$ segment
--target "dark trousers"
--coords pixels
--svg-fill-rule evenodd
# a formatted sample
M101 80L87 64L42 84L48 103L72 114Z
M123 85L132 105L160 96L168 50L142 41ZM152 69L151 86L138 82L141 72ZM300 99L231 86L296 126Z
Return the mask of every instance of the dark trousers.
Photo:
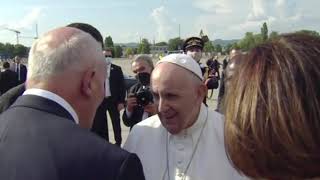
M107 109L107 101L105 98L98 108L96 112L96 113L91 130L91 131L95 133L104 139L108 141L109 141L108 128L107 117L106 113Z
M120 114L117 107L117 102L116 102L109 98L107 98L106 103L107 106L107 110L110 116L113 128L114 135L115 141L117 145L121 145L122 141L121 132L120 118Z

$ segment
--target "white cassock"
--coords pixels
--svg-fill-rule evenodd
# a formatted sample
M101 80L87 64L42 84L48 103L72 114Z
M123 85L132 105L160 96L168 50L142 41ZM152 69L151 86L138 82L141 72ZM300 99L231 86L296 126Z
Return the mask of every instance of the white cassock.
M178 134L174 135L170 134L162 125L158 116L156 115L148 118L135 125L129 135L124 147L128 151L137 154L142 163L146 180L194 180L234 180L247 179L239 174L232 166L228 160L225 150L224 141L224 127L223 116L215 111L209 110L206 106L202 104L198 119L190 128L184 130Z

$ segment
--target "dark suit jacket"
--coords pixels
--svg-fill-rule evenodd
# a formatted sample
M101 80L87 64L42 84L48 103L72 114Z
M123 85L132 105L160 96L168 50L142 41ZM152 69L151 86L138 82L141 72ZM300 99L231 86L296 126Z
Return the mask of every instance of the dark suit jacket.
M27 73L27 67L25 65L21 64L20 65L20 79L19 83L24 83L26 81ZM16 70L16 65L15 62L12 66L13 68L13 72L14 70L17 74L18 72Z
M109 101L111 98L111 101L117 103L117 104L121 103L125 103L125 96L126 92L125 88L124 79L123 73L121 67L117 66L118 65L111 64L109 82L111 94L111 97L108 98Z
M0 94L3 94L10 89L18 85L18 78L17 73L9 69L4 70L6 71L1 72L0 77Z
M15 102L17 98L21 96L25 90L25 83L21 84L12 88L5 93L1 96L0 97L0 114L4 112L6 110Z
M58 104L48 99L32 95L25 95L18 98L16 102L6 111L0 117L0 179L7 180L76 180L85 180L92 179L96 180L117 179L144 179L143 171L140 161L137 156L108 143L87 130L81 128L73 122L72 116L62 107Z
M142 107L136 106L133 111L130 117L128 117L125 110L122 117L123 121L126 126L130 127L130 129L136 124L143 120L142 119L142 118L144 110ZM129 93L129 94L133 94L139 91L142 87L143 86L139 83L137 83L130 88Z

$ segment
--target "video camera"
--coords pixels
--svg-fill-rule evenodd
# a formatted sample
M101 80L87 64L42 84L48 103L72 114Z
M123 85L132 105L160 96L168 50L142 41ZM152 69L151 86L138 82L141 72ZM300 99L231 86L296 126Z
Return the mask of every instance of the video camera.
M151 92L149 87L145 86L141 86L143 87L135 93L134 96L137 100L137 104L139 107L143 107L147 106L150 102L153 102L153 96Z

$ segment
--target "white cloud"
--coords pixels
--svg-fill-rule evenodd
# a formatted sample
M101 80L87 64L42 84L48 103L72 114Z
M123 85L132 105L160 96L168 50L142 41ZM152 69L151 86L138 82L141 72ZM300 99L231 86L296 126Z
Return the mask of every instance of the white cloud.
M249 21L260 21L266 19L267 19L267 15L266 14L267 9L266 4L268 3L264 0L252 0L252 12L249 13L248 18Z
M32 8L30 12L29 12L20 20L16 22L11 23L7 26L10 28L15 29L32 29L39 18L42 14L42 9L44 8L37 7L36 8Z
M166 7L165 6L161 6L152 10L151 16L155 23L157 27L157 36L156 40L159 41L164 41L168 39L170 34L170 32L172 29L171 25L174 20L171 20L169 17L169 13Z
M208 13L222 14L231 13L232 11L231 7L230 9L230 4L232 0L214 0L216 1L210 0L194 0L193 3L194 7L198 8Z

